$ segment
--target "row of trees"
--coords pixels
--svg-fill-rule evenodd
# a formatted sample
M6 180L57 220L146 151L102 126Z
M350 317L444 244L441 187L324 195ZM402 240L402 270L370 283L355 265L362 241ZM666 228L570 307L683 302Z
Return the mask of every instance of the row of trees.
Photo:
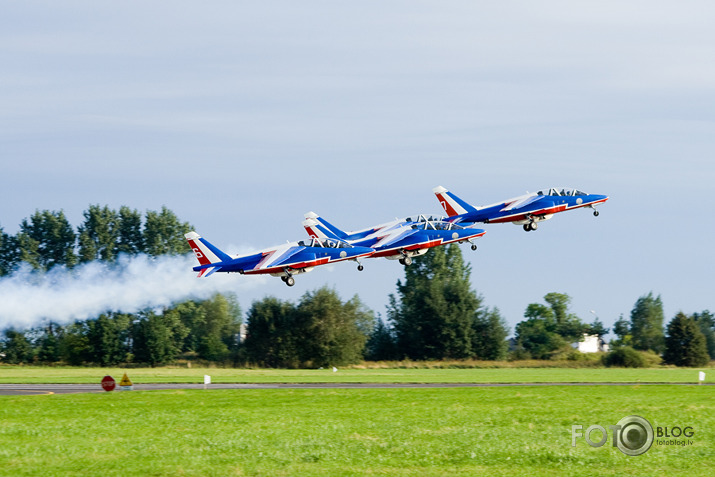
M109 312L92 319L61 325L53 322L49 315L45 325L28 330L5 329L0 339L0 359L8 363L24 363L28 362L111 365L128 362L136 362L154 365L173 361L182 354L212 361L225 361L237 357L241 312L235 296L217 295L206 301L186 301L161 310L149 309L130 314ZM79 264L95 261L115 262L120 254L156 256L189 252L183 234L191 229L191 225L181 220L165 206L159 211L148 211L144 214L124 206L117 211L106 206L92 205L83 213L84 221L75 231L62 211L38 211L21 222L18 233L10 236L0 227L0 276L12 273L24 262L36 273L42 274L58 266L72 268Z
M181 222L174 213L165 207L160 211L147 211L143 217L139 211L123 206L117 211L106 206L92 205L83 213L84 221L75 231L62 211L37 211L30 217L21 221L19 233L13 235L7 234L0 226L0 276L10 274L24 261L35 270L45 272L59 265L71 268L78 264L98 260L114 262L120 253L132 255L143 253L152 256L167 254L182 254L186 252L186 244L182 235L192 227L186 222Z
M2 361L9 363L24 363L37 362L47 364L61 362L73 365L91 364L108 366L131 362L144 363L152 366L171 362L183 355L211 361L224 362L237 359L238 355L241 317L241 312L235 297L217 294L209 300L199 301L187 301L162 310L146 310L135 314L105 313L95 319L79 321L63 326L52 323L23 332L12 329L5 330L3 343L0 349L4 355Z
M254 303L247 313L247 339L240 343L241 312L235 297L218 295L206 301L187 301L162 310L146 310L134 314L106 313L96 318L61 326L53 323L30 330L5 330L0 346L2 362L29 362L112 365L127 362L154 364L169 363L181 356L218 362L249 363L274 367L294 367L340 365L366 360L412 359L417 360L463 359L500 360L508 358L554 359L572 352L571 344L591 333L601 338L609 332L598 319L588 325L569 310L571 297L561 293L547 293L543 303L529 304L511 342L507 341L509 330L498 309L485 307L481 296L471 289L470 268L464 261L459 246L436 247L405 269L405 279L397 282L397 292L391 295L385 321L375 317L356 296L344 303L333 290L323 289L306 293L296 305L270 297ZM39 211L21 223L20 232L13 237L0 231L0 273L10 273L21 262L26 262L39 274L59 265L70 267L93 260L114 261L120 253L157 255L189 252L182 234L192 228L164 207L161 212L147 212L144 218L137 211L124 207L118 211L96 205L84 212L84 221L75 233L62 212ZM665 362L696 367L715 357L715 318L707 311L689 316L679 313L669 325L665 336L662 300L651 293L638 299L628 321L621 317L615 324L612 348L643 350L663 355Z
M680 311L667 326L667 335L664 329L664 315L661 297L650 293L637 300L631 312L630 320L625 320L622 315L614 325L613 333L618 337L610 343L611 349L630 348L662 355L665 363L683 366L703 366L715 357L715 318L708 310L688 316ZM592 324L585 324L575 315L569 312L570 298L566 294L549 293L544 298L548 305L536 304L529 304L525 313L526 320L519 323L516 328L516 342L515 357L525 358L549 359L562 354L569 349L569 344L580 340L584 334L597 335L600 339L610 331L597 318Z

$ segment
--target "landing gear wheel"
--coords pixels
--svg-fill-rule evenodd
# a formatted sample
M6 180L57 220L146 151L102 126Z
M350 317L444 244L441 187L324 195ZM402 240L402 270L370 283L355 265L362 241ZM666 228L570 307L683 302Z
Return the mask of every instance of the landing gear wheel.
M471 246L471 250L474 251L478 250L477 249L477 245L473 244Z
M531 230L530 225L529 223L523 225L523 230L527 232L529 232Z
M532 231L536 231L538 227L537 223L536 222L532 222L529 224L531 232Z
M364 270L364 266L362 265L358 265L357 269L358 271L362 271Z
M600 213L598 212L600 211L594 210L593 215L597 217L598 217Z
M285 281L286 285L290 287L294 286L295 282L295 279L292 277L286 277L284 281Z
M281 276L280 278L283 282L287 282L286 281L288 277L286 276Z
M412 258L408 256L409 257L405 257L401 260L404 265L407 266L411 265L412 263Z

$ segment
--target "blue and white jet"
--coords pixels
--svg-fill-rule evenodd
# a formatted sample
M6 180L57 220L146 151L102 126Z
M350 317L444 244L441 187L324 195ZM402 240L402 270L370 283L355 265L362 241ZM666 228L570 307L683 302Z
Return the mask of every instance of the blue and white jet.
M303 224L308 234L314 238L343 240L357 247L370 247L376 251L370 257L383 257L399 261L402 265L411 265L413 257L426 253L429 248L454 243L470 242L474 251L477 247L473 240L484 235L485 230L465 227L449 222L419 215L413 220L412 218L400 219L373 227L353 232L345 232L313 212L305 213L306 219ZM358 270L363 270L363 266L359 263Z
M230 256L200 236L194 231L184 234L200 265L192 268L199 273L198 277L207 277L216 272L237 273L249 275L260 274L269 274L280 278L289 286L296 284L293 275L309 272L315 267L346 260L356 260L363 257L371 256L375 251L368 247L353 246L342 240L313 238L305 241L291 242L245 255Z
M554 214L578 208L588 207L593 209L594 216L598 216L599 212L595 209L596 205L606 202L609 198L605 195L589 194L575 189L565 188L550 188L503 201L490 205L479 207L472 206L443 187L438 185L433 191L448 216L445 220L464 225L478 223L502 223L511 222L517 225L522 225L525 231L533 231L537 229L538 222L550 219Z

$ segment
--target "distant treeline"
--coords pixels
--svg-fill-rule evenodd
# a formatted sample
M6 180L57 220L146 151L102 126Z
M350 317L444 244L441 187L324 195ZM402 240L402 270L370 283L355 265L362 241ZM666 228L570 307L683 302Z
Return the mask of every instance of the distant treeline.
M152 256L186 253L187 249L183 234L192 228L187 222L181 222L174 213L165 207L160 211L147 211L143 218L139 211L123 206L117 211L106 206L92 205L84 213L84 222L75 230L68 221L63 211L37 211L28 219L22 220L17 235L8 235L0 226L0 276L9 274L16 270L22 261L28 264L36 271L47 271L59 265L71 268L78 264L98 260L114 262L120 253L134 255L142 253Z
M469 265L465 263L458 245L434 248L405 269L405 278L397 282L395 294L390 294L386 320L376 316L355 296L344 303L335 290L323 288L305 293L297 304L270 297L254 302L246 314L246 326L241 330L242 315L236 295L218 295L203 301L189 300L160 310L152 309L133 314L107 312L95 318L60 326L47 317L47 325L27 330L5 329L0 340L0 363L65 363L109 366L126 363L156 365L171 363L178 359L195 359L232 366L304 367L339 366L366 360L424 360L585 359L571 346L588 334L602 339L609 331L597 318L589 325L569 311L571 297L562 293L547 293L543 303L529 303L511 341L506 339L510 332L498 309L485 307L483 298L471 288ZM40 274L58 265L69 267L97 260L113 262L120 253L149 255L182 254L189 251L182 235L192 227L166 208L144 215L123 206L119 211L93 205L84 214L85 220L75 232L61 212L39 211L21 223L19 234L11 237L0 230L0 274L10 274L24 261ZM650 293L637 299L628 321L622 317L614 324L611 352L601 358L606 365L639 366L661 361L682 366L702 366L715 357L715 318L708 310L688 316L678 312L665 329L661 297Z

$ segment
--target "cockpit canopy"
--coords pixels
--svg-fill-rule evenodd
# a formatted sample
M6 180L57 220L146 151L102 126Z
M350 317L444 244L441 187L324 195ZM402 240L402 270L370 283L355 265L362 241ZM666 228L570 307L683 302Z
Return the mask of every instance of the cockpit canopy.
M299 241L298 244L300 246L311 247L334 248L351 248L353 247L344 241L330 238L324 239L312 238L308 240Z
M443 218L439 217L427 216L420 214L414 222L411 218L404 219L409 223L411 222L410 226L414 229L435 230L452 230L463 229L463 227L444 220Z
M559 189L555 188L551 188L549 189L544 189L537 192L537 195L544 196L584 196L588 194L579 190L574 189L570 188L563 188Z

